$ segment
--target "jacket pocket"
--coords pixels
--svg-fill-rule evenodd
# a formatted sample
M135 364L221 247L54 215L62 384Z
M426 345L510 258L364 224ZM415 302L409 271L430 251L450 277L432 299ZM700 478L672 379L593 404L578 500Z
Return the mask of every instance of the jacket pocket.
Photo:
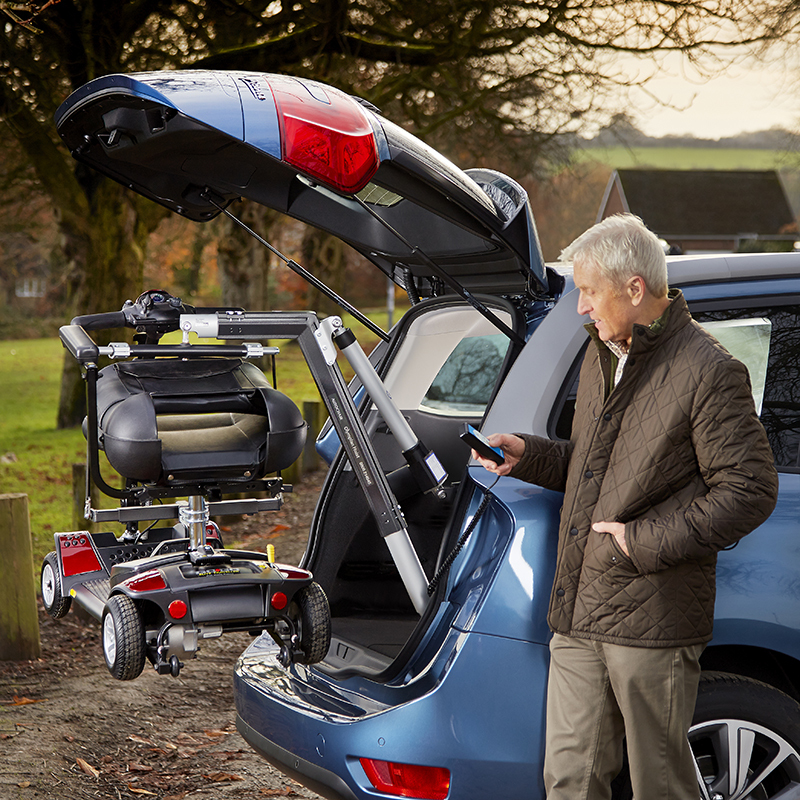
M589 536L585 559L585 568L588 577L595 577L604 584L615 586L620 586L628 583L640 575L631 558L624 553L612 534L596 532L592 530Z

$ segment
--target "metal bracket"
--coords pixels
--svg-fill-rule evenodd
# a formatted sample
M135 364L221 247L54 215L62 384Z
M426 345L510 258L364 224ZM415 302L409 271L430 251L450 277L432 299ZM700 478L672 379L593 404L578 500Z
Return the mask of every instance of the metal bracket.
M343 328L342 318L338 316L329 316L320 322L314 333L317 343L327 365L332 366L336 361L337 350L333 342L333 336Z

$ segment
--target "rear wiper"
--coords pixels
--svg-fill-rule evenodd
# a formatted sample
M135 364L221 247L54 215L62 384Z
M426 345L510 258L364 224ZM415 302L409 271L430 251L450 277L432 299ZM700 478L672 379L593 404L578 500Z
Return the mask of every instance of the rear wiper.
M213 205L251 235L260 243L268 249L296 273L342 308L350 313L353 317L383 340L388 341L390 336L381 328L356 308L298 263L284 255L256 232L215 200L210 190L206 188L201 194L201 197Z

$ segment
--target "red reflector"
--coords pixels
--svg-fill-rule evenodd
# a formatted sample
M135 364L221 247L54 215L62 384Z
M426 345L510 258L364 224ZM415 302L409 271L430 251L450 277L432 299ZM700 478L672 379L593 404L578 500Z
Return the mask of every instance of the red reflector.
M288 603L288 599L285 593L279 591L274 593L271 598L271 604L274 609L278 610L282 610L286 607Z
M444 800L447 796L450 786L450 771L444 768L396 763L373 759L361 758L360 762L369 780L378 791L396 796L410 798L419 798L423 800Z
M169 604L168 609L171 616L175 619L182 619L187 613L188 609L186 603L181 600L174 600Z
M161 590L166 589L166 583L160 571L156 570L152 570L141 574L123 582L131 591L138 592Z
M282 156L285 161L304 173L327 185L346 193L357 193L367 184L377 169L379 163L373 130L364 110L351 98L332 90L325 90L321 95L322 99L314 96L299 82L273 81L270 86L276 102L281 129Z
M102 570L102 566L93 547L88 533L82 532L78 533L59 534L59 548L63 569L63 573L65 577Z

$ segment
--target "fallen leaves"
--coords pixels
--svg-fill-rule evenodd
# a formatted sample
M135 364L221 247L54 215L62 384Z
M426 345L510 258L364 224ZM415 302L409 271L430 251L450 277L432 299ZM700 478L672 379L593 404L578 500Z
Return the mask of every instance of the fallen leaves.
M127 740L140 744L148 745L152 747L154 744L151 740L132 734L127 737Z
M214 739L230 735L231 732L229 731L217 729L211 729L209 730L204 730L204 734L208 737Z
M78 757L76 760L77 765L84 773L96 779L100 776L101 772L82 758Z
M4 701L4 703L13 706L22 706L42 702L46 702L46 699L33 699L26 697L19 697L18 695L14 694L11 701Z
M129 772L152 772L154 768L151 766L139 763L129 762L127 768Z

